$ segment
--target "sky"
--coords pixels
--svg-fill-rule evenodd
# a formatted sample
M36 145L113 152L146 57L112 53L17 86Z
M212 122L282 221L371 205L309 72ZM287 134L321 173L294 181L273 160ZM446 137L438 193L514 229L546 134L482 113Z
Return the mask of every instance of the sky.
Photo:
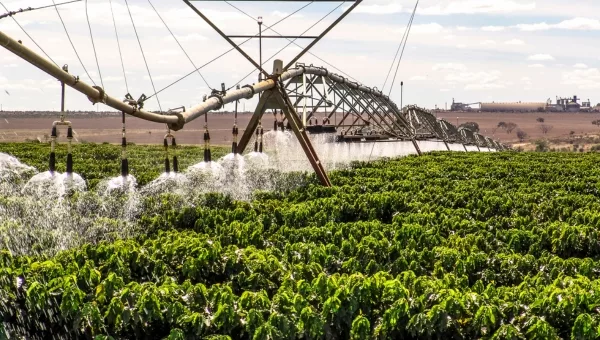
M383 87L385 80L415 4L415 0L365 0L324 38L300 62L326 67L332 72L346 74L367 86L382 89L399 105L401 96L400 81L404 81L403 104L414 104L429 108L450 106L453 99L460 102L544 102L549 99L576 95L595 104L600 102L600 44L600 1L585 0L420 0L394 87L390 89L391 80ZM110 96L121 98L128 92L136 99L143 94L149 96L186 75L190 75L146 102L146 108L152 110L196 105L214 88L255 83L258 76L247 60L234 51L201 68L202 77L195 70L232 48L182 1L150 0L128 0L129 12L124 0L112 0L113 19L110 0L88 0L86 13L84 1L57 7L69 36L67 36L55 8L49 8L15 15L15 19L57 65L68 64L70 72L86 82L101 85ZM300 8L304 8L269 31L263 34L318 35L352 3L264 2L245 2L197 1L193 3L227 34L257 34L258 26L254 19L262 15L265 27L271 25ZM60 83L0 46L0 103L4 110L58 110L60 106ZM311 40L301 39L292 44L283 39L263 39L263 58L267 71L272 69L272 57L288 62ZM11 18L0 19L0 30L37 52L44 55ZM86 97L72 90L67 90L66 108L70 110L97 110ZM52 4L52 0L0 0L0 14L8 10ZM250 55L258 60L258 40L252 40L241 46ZM242 106L251 111L257 100L248 100ZM169 31L173 33L189 56L190 62Z

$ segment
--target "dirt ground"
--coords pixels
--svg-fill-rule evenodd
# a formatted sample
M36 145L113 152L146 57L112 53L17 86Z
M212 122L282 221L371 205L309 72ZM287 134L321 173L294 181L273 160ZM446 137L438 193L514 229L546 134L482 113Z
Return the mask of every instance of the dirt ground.
M443 118L454 124L460 124L472 121L478 123L482 134L490 136L505 143L518 144L516 130L520 129L526 132L528 136L525 144L541 139L559 140L563 138L566 142L574 137L569 134L574 130L574 136L586 136L600 134L600 127L592 124L593 120L600 119L600 114L596 113L487 113L465 112L445 112L436 114L439 118ZM57 119L50 117L32 117L7 116L0 118L0 142L12 142L38 139L43 142L49 136L52 122ZM120 143L121 131L121 122L119 116L99 117L70 117L75 131L77 142L98 142ZM162 143L165 132L165 127L158 124L131 117L127 121L127 137L129 142L140 144ZM214 114L209 116L209 128L211 135L211 143L217 145L230 145L232 138L231 130L233 123L233 115ZM204 119L198 119L186 125L184 129L175 133L177 140L179 144L203 144ZM514 122L519 127L510 134L498 127L499 122ZM240 137L250 118L250 114L239 114L238 122ZM273 120L272 116L265 115L262 123L266 132L273 128ZM539 117L544 118L544 123L552 128L547 134L543 134L540 128L540 123L535 120Z
M445 119L453 124L457 124L457 118L459 124L471 121L478 123L481 129L480 133L487 135L504 142L518 142L515 130L520 129L527 133L528 139L533 140L542 138L551 139L565 137L569 137L571 130L575 135L596 134L600 133L600 128L591 122L600 118L600 113L493 113L445 112L443 113L438 113L438 117ZM498 122L514 122L519 127L509 134L504 130L498 128ZM551 126L551 130L547 134L543 134L540 128L540 123L535 120L540 117L544 119L544 124Z
M75 134L76 142L115 143L121 143L121 117L115 116L95 118L71 117L66 118L72 123ZM48 138L51 131L52 122L57 118L45 117L32 117L24 118L2 117L0 121L0 142L14 142L37 139L43 141ZM157 143L162 144L167 126L132 117L127 117L126 124L126 134L128 142L139 144L150 144ZM230 145L232 137L233 116L221 115L210 115L208 124L211 137L211 143L215 145ZM173 133L179 144L203 144L204 119L198 119L187 124L184 129ZM238 115L239 138L250 118L249 114ZM263 122L265 131L273 127L273 117L266 117ZM66 128L62 128L62 135L66 135Z

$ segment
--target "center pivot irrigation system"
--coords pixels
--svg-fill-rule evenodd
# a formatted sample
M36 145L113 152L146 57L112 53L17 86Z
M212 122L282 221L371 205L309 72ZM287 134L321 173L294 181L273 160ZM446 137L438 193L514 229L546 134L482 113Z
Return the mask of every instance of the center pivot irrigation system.
M323 186L331 186L330 180L309 139L309 135L326 133L335 136L334 142L350 143L371 142L411 141L417 153L421 155L417 140L442 140L450 151L449 143L463 145L466 151L468 145L494 150L504 150L505 146L489 138L464 128L458 128L445 120L437 119L428 111L415 106L400 108L386 95L375 88L371 88L320 67L298 63L299 59L307 53L315 55L308 51L360 4L363 0L314 0L310 2L334 2L352 4L318 36L283 36L271 28L275 25L263 29L262 18L258 18L259 32L256 36L228 36L200 10L187 0L183 0L189 7L259 71L259 82L227 90L223 83L220 90L214 90L203 102L188 109L184 107L156 113L144 110L143 103L149 98L144 95L137 101L128 93L123 100L110 96L102 87L88 84L68 72L66 65L62 68L0 31L0 45L11 52L60 81L62 85L61 119L52 125L52 148L50 158L50 172L55 170L54 144L57 136L56 127L62 125L68 126L69 152L67 162L67 172L72 173L72 161L70 143L73 134L70 122L65 121L64 100L65 85L87 96L93 104L101 103L122 112L123 127L121 172L124 177L128 174L125 131L125 115L128 114L149 121L166 124L168 131L164 138L166 172L171 172L169 157L169 138L173 149L176 145L175 137L170 133L184 128L187 123L204 115L205 123L205 161L211 162L209 129L207 112L218 110L228 103L235 103L232 152L242 154L255 134L255 151L262 152L262 116L270 110L274 117L274 130L292 130ZM252 58L232 39L277 38L289 40L288 46L303 37L313 40L285 66L281 60L274 60L272 72L268 72L263 68L262 51L258 62ZM238 143L237 106L239 100L252 98L259 95L259 101L251 118ZM178 172L177 155L172 154L173 171ZM275 36L263 36L264 29L276 32ZM232 3L239 0L224 1L238 10ZM301 0L279 0L283 2L297 2ZM318 121L317 113L326 116ZM11 17L19 12L11 12ZM220 1L216 0L196 0L201 1Z

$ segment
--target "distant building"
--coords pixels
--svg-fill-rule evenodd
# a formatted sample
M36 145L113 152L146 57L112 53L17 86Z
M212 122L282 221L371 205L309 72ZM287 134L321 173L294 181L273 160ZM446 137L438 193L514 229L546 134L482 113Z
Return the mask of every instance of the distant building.
M541 102L533 103L514 102L502 103L490 102L492 103L481 103L480 110L482 112L542 112L546 110L546 103Z

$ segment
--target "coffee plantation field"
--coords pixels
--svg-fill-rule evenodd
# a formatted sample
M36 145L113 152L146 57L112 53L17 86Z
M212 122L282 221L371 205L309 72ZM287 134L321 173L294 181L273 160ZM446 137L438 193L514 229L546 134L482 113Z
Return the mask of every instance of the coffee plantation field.
M330 173L333 188L320 187L314 178L294 190L283 192L259 192L251 202L234 201L220 194L199 195L186 204L175 193L151 198L151 208L137 222L143 234L127 239L89 244L48 256L41 255L19 256L0 251L0 335L38 339L63 338L112 339L470 339L597 339L600 335L600 158L597 154L541 153L439 153L357 164L350 169ZM79 170L85 179L94 162L92 155ZM24 162L32 165L38 156L16 155ZM112 167L108 173L93 173L96 178L115 176Z

